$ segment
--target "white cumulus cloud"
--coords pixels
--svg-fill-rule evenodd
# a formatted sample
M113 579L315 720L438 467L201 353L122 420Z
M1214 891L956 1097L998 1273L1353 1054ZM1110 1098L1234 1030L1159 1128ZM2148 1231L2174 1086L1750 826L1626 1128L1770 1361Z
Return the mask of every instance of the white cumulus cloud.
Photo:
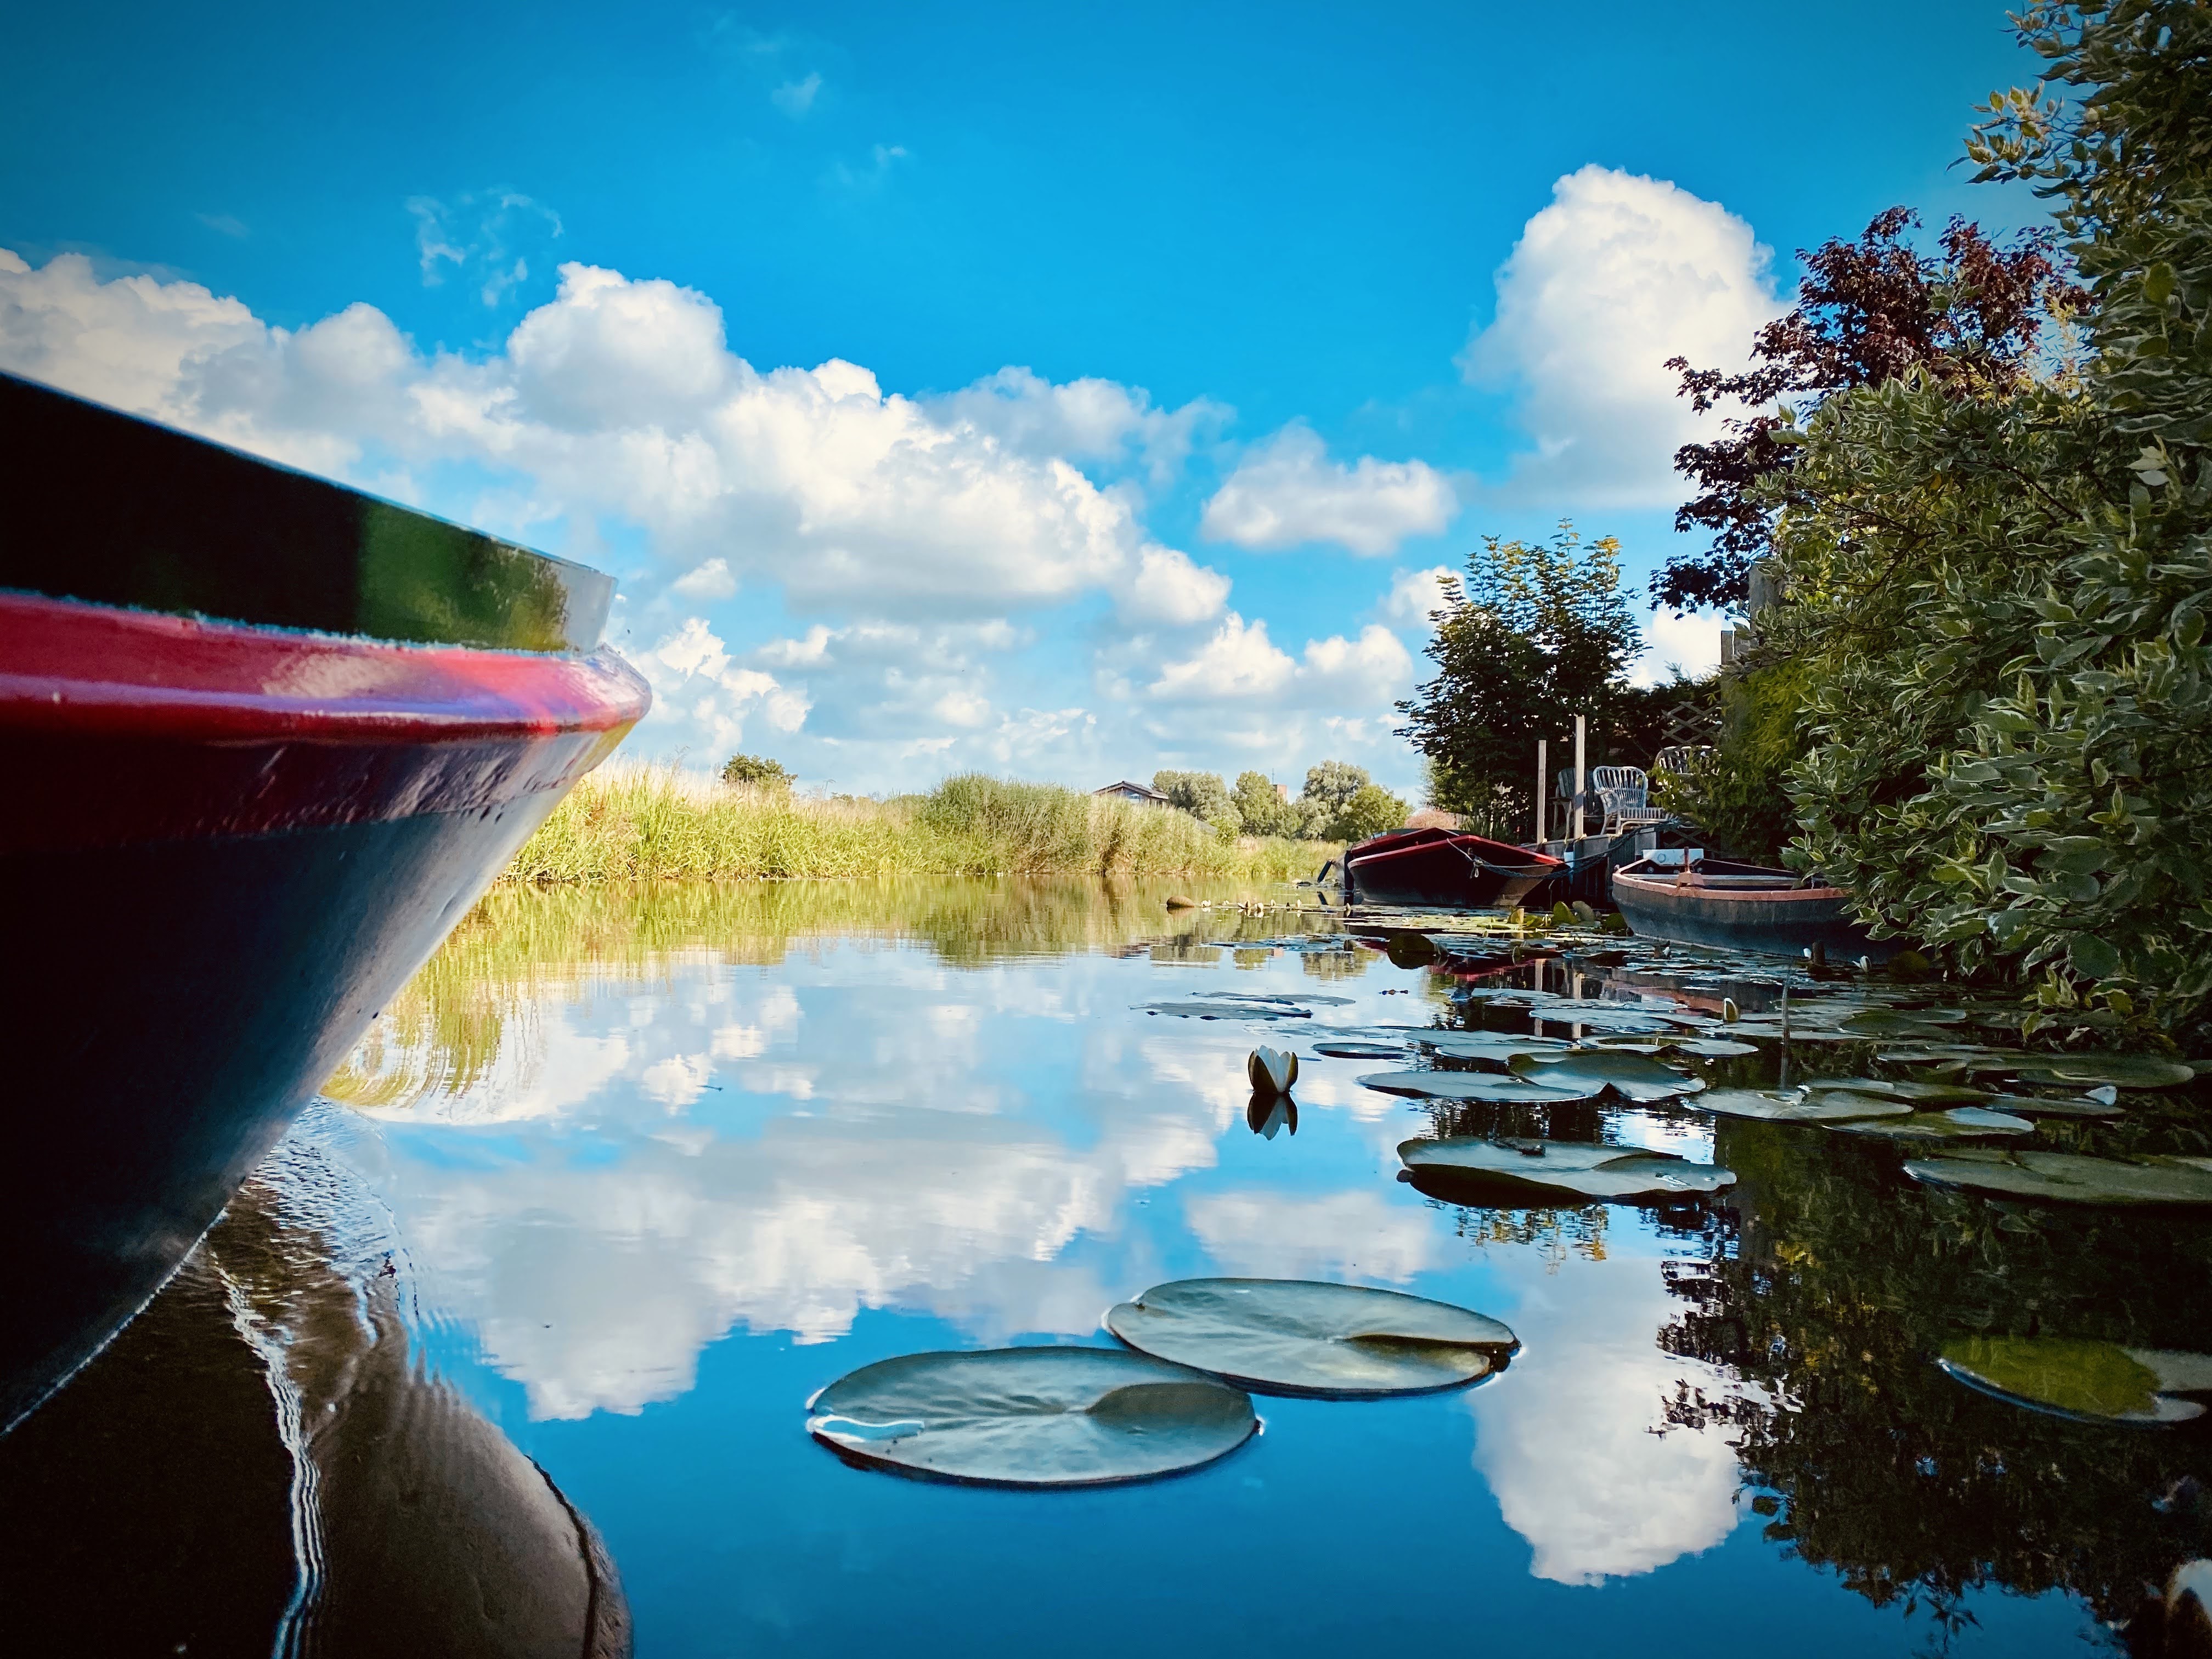
M1444 606L1443 580L1458 574L1447 566L1439 565L1419 570L1397 572L1378 609L1387 620L1401 627L1426 632L1431 629L1431 615Z
M1350 466L1329 458L1322 439L1309 428L1293 423L1249 453L1205 507L1200 530L1204 538L1255 550L1282 549L1316 542L1334 542L1363 556L1392 553L1406 538L1439 533L1459 510L1457 495L1446 477L1422 461L1384 462L1368 455Z
M1608 507L1668 506L1680 498L1682 483L1671 469L1675 449L1714 428L1692 414L1665 361L1679 355L1698 367L1739 368L1746 360L1753 331L1783 310L1770 274L1771 255L1741 218L1670 183L1591 165L1556 181L1553 203L1532 217L1498 276L1495 319L1473 337L1461 362L1470 381L1517 388L1522 422L1536 447L1516 462L1512 494Z

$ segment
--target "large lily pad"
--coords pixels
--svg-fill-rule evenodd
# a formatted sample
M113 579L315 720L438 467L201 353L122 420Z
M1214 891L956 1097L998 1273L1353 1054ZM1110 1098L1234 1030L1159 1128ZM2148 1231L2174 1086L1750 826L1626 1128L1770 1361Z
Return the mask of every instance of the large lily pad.
M1397 1148L1402 1161L1416 1177L1553 1197L1570 1195L1586 1200L1615 1201L1684 1197L1709 1194L1735 1183L1733 1171L1641 1148L1528 1140L1498 1141L1473 1138L1407 1140Z
M1194 1468L1224 1455L1248 1439L1258 1425L1248 1395L1210 1376L1145 1355L1102 1348L1029 1347L901 1356L862 1367L827 1387L809 1405L808 1431L848 1459L936 1479L1004 1486L1071 1487L1143 1480Z
M1597 1087L1548 1087L1511 1074L1479 1072L1410 1070L1363 1075L1358 1080L1362 1085L1379 1091L1419 1098L1432 1098L1501 1103L1548 1104L1594 1100L1602 1090Z
M1729 1116L1783 1122L1836 1122L1911 1115L1912 1108L1905 1102L1842 1091L1801 1097L1797 1093L1739 1089L1718 1089L1704 1091L1691 1103L1694 1109Z
M2212 1393L2212 1356L2177 1351L2130 1348L2107 1342L2076 1339L1977 1336L1946 1343L1936 1362L1948 1374L1969 1386L2015 1403L2075 1419L2159 1425L2187 1421L2205 1414L2205 1404L2180 1395Z
M1978 1191L1992 1195L2101 1205L2212 1206L2212 1158L2158 1155L2127 1160L2034 1150L1963 1149L1905 1163L1905 1173L1925 1184Z
M1983 1139L2032 1133L2035 1125L2024 1118L1981 1107L1964 1106L1942 1111L1914 1111L1905 1116L1855 1121L1838 1126L1845 1132L1911 1140L1945 1140Z
M2186 1064L2157 1056L2136 1054L2045 1054L2016 1058L2015 1063L2001 1068L2023 1082L2039 1085L2106 1085L2148 1090L2171 1087L2191 1080L2196 1073ZM1986 1069L1982 1064L1974 1064L1972 1070Z
M1510 1064L1514 1073L1545 1087L1586 1089L1594 1093L1607 1089L1632 1102L1654 1103L1701 1091L1706 1086L1703 1079L1662 1064L1651 1057L1615 1051L1584 1049L1560 1054L1540 1054L1516 1056Z
M1404 1036L1442 1056L1504 1067L1516 1054L1570 1051L1574 1045L1565 1039L1513 1033L1452 1030L1432 1028L1407 1029Z
M1200 1279L1160 1285L1109 1310L1104 1323L1115 1336L1147 1354L1218 1375L1240 1385L1279 1393L1341 1398L1424 1392L1467 1384L1502 1368L1519 1341L1500 1322L1456 1306L1388 1291L1323 1282L1252 1279Z

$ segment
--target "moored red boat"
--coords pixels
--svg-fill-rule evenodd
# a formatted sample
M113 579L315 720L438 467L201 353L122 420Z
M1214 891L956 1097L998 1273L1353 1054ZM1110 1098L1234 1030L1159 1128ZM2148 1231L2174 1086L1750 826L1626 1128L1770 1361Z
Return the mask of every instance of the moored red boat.
M1511 908L1538 884L1560 873L1565 865L1550 855L1456 830L1431 827L1389 832L1353 846L1343 855L1347 902L1441 908Z
M574 781L603 759L650 705L645 683L598 641L613 590L605 576L9 376L0 376L0 764L11 805L0 817L0 938L13 989L0 1006L11 1081L4 1122L13 1179L0 1218L10 1291L0 1333L0 1431L87 1359L162 1284L313 1091Z
M1848 894L1817 876L1802 876L1790 871L1677 854L1672 860L1644 858L1613 872L1613 901L1634 933L1656 939L1795 957L1814 947L1839 961L1885 961L1899 948L1896 941L1876 941L1850 914Z

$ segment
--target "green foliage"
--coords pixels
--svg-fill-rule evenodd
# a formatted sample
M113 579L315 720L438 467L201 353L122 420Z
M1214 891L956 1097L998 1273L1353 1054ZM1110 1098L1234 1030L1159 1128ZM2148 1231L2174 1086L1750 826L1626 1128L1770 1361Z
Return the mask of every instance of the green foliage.
M1231 797L1245 834L1296 838L1304 831L1305 818L1296 804L1283 798L1273 782L1260 772L1249 770L1238 775Z
M1371 783L1362 786L1322 827L1322 838L1350 843L1403 826L1409 810L1405 800Z
M1620 581L1620 544L1608 536L1584 546L1571 524L1563 523L1550 542L1532 544L1492 537L1469 559L1467 575L1444 580L1444 603L1428 653L1437 666L1437 677L1400 708L1410 723L1400 730L1430 762L1435 803L1497 833L1534 818L1533 761L1535 742L1570 733L1577 714L1603 721L1626 690L1624 670L1640 648L1641 635Z
M764 757L738 754L727 760L721 769L720 778L726 784L759 787L789 789L795 781L794 775L779 762Z
M1787 787L1790 769L1805 752L1804 717L1807 672L1802 663L1769 661L1727 676L1713 689L1720 702L1721 723L1717 742L1685 772L1654 775L1655 801L1698 829L1709 845L1733 857L1771 865L1782 859L1796 825Z
M1154 774L1152 787L1167 797L1173 806L1205 822L1223 836L1234 836L1243 830L1242 817L1227 786L1218 775L1161 769Z
M1300 799L1311 805L1325 817L1330 817L1343 807L1359 790L1372 782L1367 769L1340 761L1324 761L1308 770Z
M1790 777L1804 854L1850 888L1869 918L1964 969L2013 976L2037 998L2031 1024L2183 1033L2201 1021L2212 987L2212 890L2202 848L2212 792L2212 9L2178 0L2091 10L2039 4L2023 15L2023 35L2074 94L2062 104L2018 90L1995 99L1968 149L1986 179L2026 179L2047 198L2093 299L2078 358L2029 383L1945 388L1921 372L1826 398L1811 419L1778 434L1800 450L1774 546L1790 601L1761 621L1766 641L1807 672L1806 726L1812 747Z

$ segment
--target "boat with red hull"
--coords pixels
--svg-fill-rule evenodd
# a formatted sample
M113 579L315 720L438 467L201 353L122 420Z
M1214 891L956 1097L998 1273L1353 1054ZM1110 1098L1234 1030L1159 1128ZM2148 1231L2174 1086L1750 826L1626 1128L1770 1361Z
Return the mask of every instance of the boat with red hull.
M1561 860L1544 854L1440 826L1390 831L1353 846L1343 856L1347 902L1438 908L1512 908L1540 884L1559 876L1565 867Z
M1613 872L1613 899L1634 933L1695 945L1796 957L1817 946L1823 956L1841 961L1885 961L1897 951L1899 943L1877 941L1850 915L1849 894L1820 878L1777 868L1678 854L1671 860L1646 857Z
M0 375L0 764L10 805L0 816L0 938L13 988L0 1005L10 1077L6 1119L13 1177L0 1216L9 1316L0 1322L0 1431L15 1423L103 1345L168 1277L300 1109L573 783L602 761L650 705L645 682L598 641L613 590L606 576L9 376Z

